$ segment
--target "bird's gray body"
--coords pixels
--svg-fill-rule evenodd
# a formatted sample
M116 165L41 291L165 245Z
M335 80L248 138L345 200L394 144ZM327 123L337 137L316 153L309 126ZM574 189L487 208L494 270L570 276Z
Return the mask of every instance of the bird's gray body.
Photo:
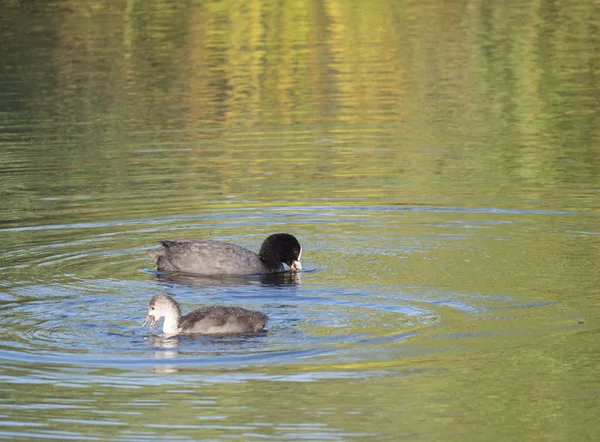
M161 248L149 250L148 254L153 258L159 271L188 273L200 275L244 275L261 274L284 271L284 266L280 263L275 266L267 266L256 253L243 247L223 241L195 239L196 240L172 240L160 241Z
M216 334L243 333L254 333L262 331L268 319L266 315L260 312L245 309L240 307L232 306L208 306L193 311L182 317L179 325L182 333L189 334Z

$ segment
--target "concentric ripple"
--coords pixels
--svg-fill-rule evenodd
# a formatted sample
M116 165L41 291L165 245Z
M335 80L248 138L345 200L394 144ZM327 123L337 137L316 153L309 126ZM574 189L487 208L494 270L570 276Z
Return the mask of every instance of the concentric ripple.
M328 363L381 359L402 351L401 342L417 338L426 330L464 315L483 318L493 309L514 308L512 296L488 296L476 290L477 281L462 281L465 291L445 290L442 283L455 284L461 267L481 266L470 274L484 276L491 251L480 246L487 241L492 245L516 234L508 212L452 211L447 208L421 208L414 223L416 208L398 207L369 208L359 207L288 207L263 210L259 220L241 224L246 212L205 213L197 217L54 226L5 230L15 245L3 255L2 266L7 277L1 294L3 333L0 355L6 359L117 366L155 364L165 359L188 365L289 363L313 358ZM156 274L145 251L163 237L214 237L257 249L271 224L297 234L305 248L304 271L296 277L289 274L264 276L209 278ZM159 326L151 333L140 326L150 296L164 292L177 298L185 312L203 305L221 303L261 310L270 317L266 332L253 336L217 336L162 338ZM521 213L519 233L528 216L534 217L537 229L553 217L569 217L568 213ZM433 268L440 286L431 288L426 283ZM443 263L448 251L454 259ZM470 247L476 237L478 247Z
M13 282L3 293L2 321L5 325L1 354L4 358L88 364L137 364L165 359L174 359L193 364L237 363L244 361L262 364L323 355L336 359L351 353L352 346L361 345L384 336L396 336L401 339L416 330L435 322L437 316L430 309L414 305L379 289L371 291L364 287L354 288L327 282L327 269L314 259L330 248L315 235L300 233L306 249L305 271L296 278L289 274L255 277L201 278L164 275L155 272L144 251L162 237L207 237L217 228L221 231L217 237L257 249L264 232L238 237L224 232L229 229L239 230L240 212L227 215L206 214L195 219L188 217L173 220L155 219L133 222L9 229L20 245L4 255L3 266ZM203 305L219 303L234 304L263 311L269 315L268 331L255 336L218 336L162 338L158 327L150 333L140 326L149 298L156 293L168 293L180 301L184 312ZM315 209L310 217L325 223L340 222L320 209ZM308 213L303 209L301 219L287 220L287 230L300 231ZM289 217L285 209L264 215L261 224L276 222L283 216ZM353 222L365 222L364 217L358 213L350 216ZM346 257L337 266L341 268L352 261Z

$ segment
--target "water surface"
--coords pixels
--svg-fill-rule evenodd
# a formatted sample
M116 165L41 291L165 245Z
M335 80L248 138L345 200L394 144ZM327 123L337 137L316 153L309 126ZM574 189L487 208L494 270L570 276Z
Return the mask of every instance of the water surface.
M3 440L400 440L596 440L600 434L597 416L600 394L597 372L600 232L599 8L595 2L519 2L491 5L486 2L336 2L143 2L7 2L1 19L0 72L0 244L0 359L0 435ZM146 250L165 238L211 238L229 241L257 250L268 233L293 232L303 245L303 273L262 277L197 278L156 274ZM253 336L165 337L140 327L150 298L159 292L174 296L185 310L219 302L260 310L270 315L267 332Z

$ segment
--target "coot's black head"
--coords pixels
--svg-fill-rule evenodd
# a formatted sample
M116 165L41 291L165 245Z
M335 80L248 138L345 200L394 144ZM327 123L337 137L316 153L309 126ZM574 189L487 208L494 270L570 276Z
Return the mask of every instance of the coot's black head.
M260 258L265 262L269 264L275 264L284 263L288 265L292 271L297 271L301 270L301 266L300 262L302 251L300 244L294 236L286 233L276 233L278 234L273 234L266 238L262 244L259 254Z

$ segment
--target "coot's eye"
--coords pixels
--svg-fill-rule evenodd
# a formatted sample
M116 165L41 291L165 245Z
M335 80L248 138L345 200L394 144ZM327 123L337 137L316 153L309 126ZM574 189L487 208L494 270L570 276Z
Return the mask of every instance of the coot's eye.
M299 250L295 250L294 252L297 257L299 254Z

